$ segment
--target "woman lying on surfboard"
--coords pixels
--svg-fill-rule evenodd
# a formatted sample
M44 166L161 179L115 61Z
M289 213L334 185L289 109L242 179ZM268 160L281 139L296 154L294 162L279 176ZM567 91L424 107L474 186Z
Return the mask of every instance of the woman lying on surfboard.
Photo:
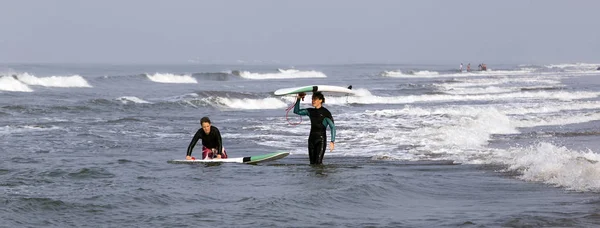
M223 158L223 159L227 158L227 154L222 144L221 135L217 127L211 126L211 122L208 117L204 117L200 119L201 127L195 134L187 149L186 160L194 160L195 158L191 156L192 151L199 139L202 139L202 159Z
M334 145L335 140L336 130L332 115L322 104L325 102L325 98L321 92L314 92L312 96L312 106L315 108L300 109L299 104L301 99L307 94L303 93L298 94L294 109L294 113L300 115L309 116L311 123L311 128L308 143L308 147L310 162L310 164L322 164L323 159L326 147L326 128L329 126L331 133L330 150L333 151L335 144Z

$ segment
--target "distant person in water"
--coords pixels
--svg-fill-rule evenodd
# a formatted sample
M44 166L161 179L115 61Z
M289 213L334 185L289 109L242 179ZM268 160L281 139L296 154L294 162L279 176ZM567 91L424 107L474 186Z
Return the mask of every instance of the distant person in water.
M461 63L459 67L459 71L462 72L463 68L463 64Z
M467 68L467 72L470 72L471 70L470 63L468 63L466 70Z
M204 117L200 119L201 128L195 134L187 149L186 160L191 160L196 159L191 156L193 149L197 143L199 139L202 139L202 159L222 159L227 158L227 154L223 146L222 141L221 135L218 129L211 125L211 121L208 117Z
M294 113L300 115L309 116L311 123L311 127L308 142L308 148L310 163L312 165L317 165L322 164L322 162L326 148L327 137L326 134L326 128L329 127L331 134L331 139L329 143L330 149L333 152L335 144L336 129L333 118L329 110L322 106L325 101L323 94L319 92L314 92L312 96L312 104L313 108L300 109L299 104L306 94L302 92L298 94L294 109Z
M599 70L600 70L600 66L596 69Z

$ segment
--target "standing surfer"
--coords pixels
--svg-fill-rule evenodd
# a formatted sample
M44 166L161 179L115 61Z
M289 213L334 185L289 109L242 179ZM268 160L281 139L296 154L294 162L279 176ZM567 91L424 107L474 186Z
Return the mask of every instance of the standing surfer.
M312 104L313 108L300 109L299 104L301 99L303 100L305 93L299 93L294 108L294 113L299 115L310 116L311 124L310 134L308 140L308 147L310 164L322 164L323 159L326 147L326 128L329 126L331 133L330 150L333 151L335 144L335 140L336 130L333 118L329 110L322 106L325 101L323 94L319 92L314 92L312 96Z
M220 132L217 128L211 125L211 121L208 117L204 117L200 119L201 127L195 134L187 149L186 160L191 160L195 159L191 155L192 151L199 139L202 139L202 146L203 144L202 153L202 159L223 158L223 159L227 158L227 154L223 146Z

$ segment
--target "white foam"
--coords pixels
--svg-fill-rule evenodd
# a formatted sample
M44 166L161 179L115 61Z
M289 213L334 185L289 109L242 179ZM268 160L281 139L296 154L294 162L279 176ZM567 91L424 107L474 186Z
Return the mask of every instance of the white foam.
M578 114L572 114L568 115L562 114L563 115L543 116L529 116L522 120L514 120L516 127L526 127L549 126L558 126L570 124L585 123L587 122L600 120L600 113L590 113L592 114L584 113Z
M134 96L124 96L122 97L116 98L116 100L120 101L124 104L131 103L146 104L150 104L152 103L141 99Z
M177 75L169 73L156 73L152 75L148 74L145 75L153 82L166 83L198 83L196 79L190 75Z
M385 77L413 77L418 76L422 77L433 76L438 76L439 74L439 72L433 71L426 71L428 70L420 71L409 71L405 73L401 71L397 70L399 71L384 71L381 75Z
M284 103L281 99L275 98L251 99L247 98L238 99L240 98L232 98L218 97L214 100L216 100L216 104L222 107L236 109L244 109L248 110L259 109L275 109L284 108L288 106L288 104Z
M587 110L600 109L600 102L594 101L577 101L575 102L557 102L529 103L507 104L495 105L500 109L506 114L513 115L540 114L553 113L564 111Z
M599 66L600 68L600 63L565 63L563 64L550 64L545 66L545 67L550 68L556 68L569 70L580 70L585 71L596 70Z
M50 126L48 127L44 126L32 125L14 126L10 126L6 125L8 126L0 127L0 134L9 134L20 133L36 131L48 131L60 129L59 127L55 126Z
M58 76L42 77L38 77L31 75L27 73L17 75L18 80L26 84L31 85L35 85L47 87L92 87L88 83L83 77L78 75L66 76Z
M489 149L485 147L493 134L515 134L519 132L511 122L511 118L493 108L476 108L468 106L455 106L451 108L438 108L430 110L406 106L402 109L396 110L385 110L367 111L363 113L343 113L335 115L337 130L347 136L338 141L343 142L336 146L344 155L362 156L366 154L394 159L418 160L422 159L466 161L471 161L485 153ZM355 148L368 148L369 154L362 151ZM385 126L375 128L372 126Z
M32 92L33 90L18 80L10 76L0 76L0 89L1 91L22 92Z
M295 69L284 69L278 68L278 71L281 73L286 73L288 74L301 72L299 70Z
M490 139L492 134L514 134L519 133L506 115L493 108L483 109L471 109L466 107L462 110L469 110L460 115L449 115L447 119L430 126L419 128L411 133L417 138L422 138L421 142L427 150L435 151L448 146L456 146L462 148L467 148L472 149L487 145Z
M458 116L475 117L479 115L483 112L487 112L489 116L497 112L504 117L489 118L495 121L503 120L508 115L525 115L527 116L515 116L508 118L509 122L504 121L504 125L514 128L560 125L583 123L587 122L600 120L600 113L589 113L589 112L570 114L560 113L563 111L571 111L591 109L600 109L600 103L596 102L583 102L579 103L549 103L545 105L535 104L520 104L526 106L505 105L496 107L490 105L448 106L441 108L436 108L432 109L411 107L407 105L402 109L391 109L371 111L367 110L364 114L370 118L377 117L389 119L404 116L413 116L423 118L426 116ZM505 134L516 133L509 129L504 129L507 131L497 131L493 132ZM544 114L542 115L528 115L529 114Z
M515 92L520 91L520 88L514 88L516 87L508 88L504 88L492 86L491 87L475 88L462 88L458 87L452 88L447 88L443 90L444 93L458 95L480 94L485 94L504 93Z
M571 114L567 118L558 108L555 116L508 116L505 112L510 111L509 107L498 109L487 105L479 106L449 106L441 108L416 108L408 105L401 109L395 109L367 111L363 113L344 113L336 115L336 125L347 127L342 132L353 137L340 141L358 148L368 147L372 154L392 159L430 159L451 160L468 163L489 163L490 159L486 156L496 153L496 149L486 148L493 134L519 134L517 128L550 125L562 125L600 120L600 113L596 114L581 113ZM345 153L354 156L361 156L363 152L354 150L350 147ZM590 102L583 102L579 105L566 106L562 108L580 109ZM405 145L406 149L398 149L398 145ZM532 111L537 111L540 107L532 107ZM375 128L371 126L386 126L379 128ZM344 148L341 143L339 148ZM552 102L547 106L553 106ZM523 111L530 114L531 111Z
M498 161L509 165L508 171L516 171L523 174L519 177L523 180L541 182L573 190L582 191L600 191L600 155L592 150L584 151L571 150L565 147L559 147L547 142L543 142L532 146L524 148L512 148L498 155Z
M419 71L409 72L405 73L401 71L384 71L381 75L386 77L409 78L432 78L455 77L469 77L492 76L499 76L522 75L526 75L531 74L532 70L527 69L515 70L506 70L494 71L489 69L486 71L480 71L462 72L442 74L438 72L434 71Z
M451 88L458 87L466 87L487 86L510 85L516 85L514 84L538 86L543 85L554 85L561 84L560 79L553 79L549 77L533 77L529 76L527 77L513 77L491 78L468 78L456 79L456 82L440 84L435 84L438 86Z
M544 99L545 100L551 99L555 100L568 101L583 99L594 98L599 96L600 92L578 92L556 91L549 92L547 91L537 91L533 92L520 92L497 94L485 94L463 95L442 95L438 94L428 95L393 96L389 97L383 96L359 96L337 97L327 97L326 100L327 104L334 104L338 105L351 104L405 104L421 102L440 102L463 101L484 101L507 100L531 99L536 100Z
M302 78L323 78L328 77L324 73L317 71L301 71L293 69L289 70L279 70L279 73L253 73L246 71L240 72L240 76L247 79L253 79L257 80L268 79L279 79Z

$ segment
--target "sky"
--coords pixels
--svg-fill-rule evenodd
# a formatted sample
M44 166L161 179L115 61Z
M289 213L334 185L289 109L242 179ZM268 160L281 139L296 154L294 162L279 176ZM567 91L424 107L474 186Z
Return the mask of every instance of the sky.
M500 64L600 63L600 1L592 0L501 0L493 1L471 0L297 0L223 0L215 1L193 0L113 0L91 1L69 0L0 0L0 63L185 63L228 64L251 63L299 64L343 64L366 63L425 64L451 64L463 62Z

